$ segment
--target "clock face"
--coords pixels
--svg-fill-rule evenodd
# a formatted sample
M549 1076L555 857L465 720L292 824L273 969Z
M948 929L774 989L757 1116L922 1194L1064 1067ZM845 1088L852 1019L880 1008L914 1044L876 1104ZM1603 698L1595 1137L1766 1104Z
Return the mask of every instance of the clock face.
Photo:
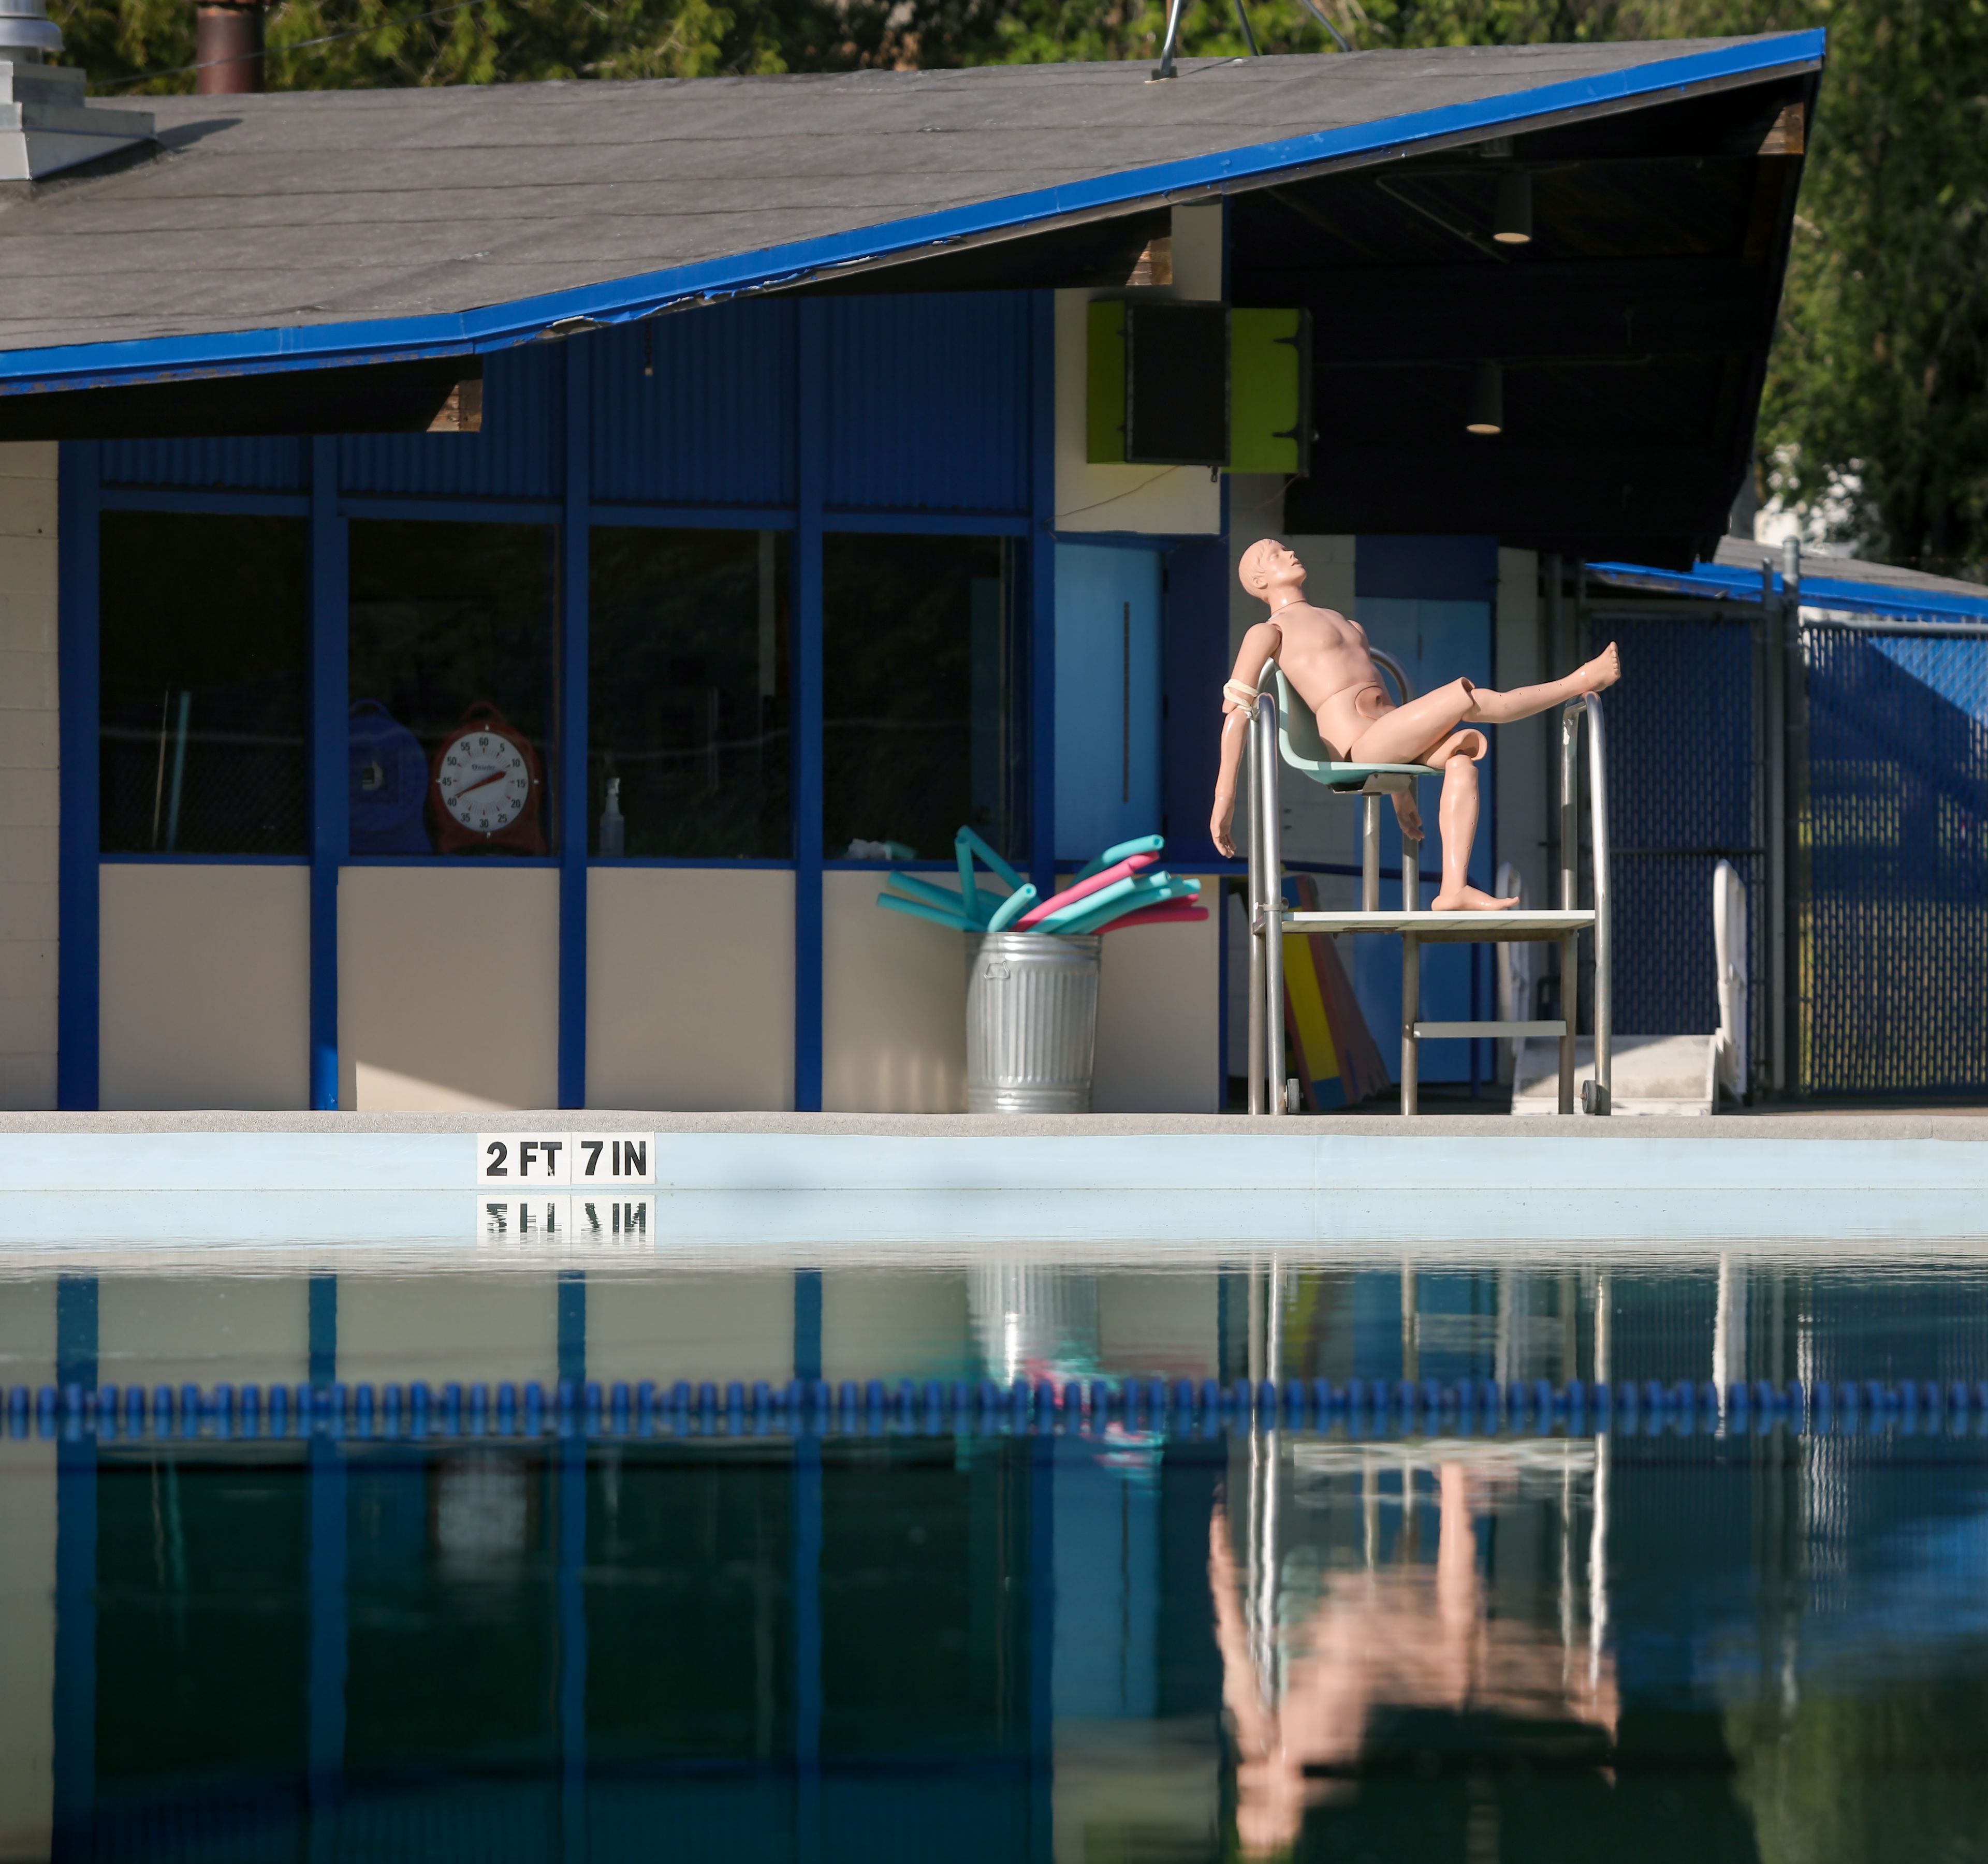
M495 731L465 732L448 745L442 757L436 785L444 806L458 824L474 832L492 833L508 827L523 814L529 802L532 780L523 751L505 735Z

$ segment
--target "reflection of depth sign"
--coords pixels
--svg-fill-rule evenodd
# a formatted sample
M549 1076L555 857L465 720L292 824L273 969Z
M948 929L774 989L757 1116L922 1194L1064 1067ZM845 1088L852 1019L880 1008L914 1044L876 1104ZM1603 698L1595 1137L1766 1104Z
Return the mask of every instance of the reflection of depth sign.
M655 1239L654 1197L601 1193L570 1195L482 1196L478 1201L478 1231L482 1243L491 1247L529 1251L566 1249L647 1249Z
M654 1184L653 1134L544 1132L478 1134L477 1140L478 1188L516 1191L545 1186L606 1189Z

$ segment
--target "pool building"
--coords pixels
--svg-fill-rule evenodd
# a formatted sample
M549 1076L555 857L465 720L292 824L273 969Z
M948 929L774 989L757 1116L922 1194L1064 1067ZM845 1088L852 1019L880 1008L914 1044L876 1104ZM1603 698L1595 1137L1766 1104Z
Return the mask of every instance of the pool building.
M1193 62L1164 84L1138 64L433 90L153 99L156 140L25 181L0 219L0 593L8 661L0 762L13 774L0 892L0 1103L15 1109L951 1110L964 1104L963 963L957 937L874 907L890 866L943 868L964 822L1044 886L1114 841L1157 829L1222 913L1107 940L1095 1103L1101 1112L1217 1111L1237 1074L1240 902L1207 834L1221 682L1248 609L1233 565L1266 532L1298 544L1315 598L1354 613L1415 680L1523 684L1572 666L1611 601L1660 600L1713 552L1748 463L1824 46L1798 33L1754 39ZM1617 788L1653 821L1621 835L1618 1028L1710 1028L1710 866L1730 853L1784 927L1795 878L1769 856L1766 630L1792 591L1769 572L1742 626L1631 661ZM1472 878L1510 866L1544 904L1559 857L1547 720L1497 734ZM1685 716L1677 657L1732 703L1702 787L1736 795L1737 828L1700 834L1661 752ZM1328 897L1356 885L1356 809L1295 791L1285 797L1284 850ZM508 745L502 809L465 822L431 793L436 761L465 730ZM1444 947L1428 957L1425 1015L1492 1013L1490 948ZM1345 960L1384 1058L1399 1001L1399 947L1368 939ZM1491 1043L1431 1043L1423 1077L1468 1087L1493 1077ZM1760 1016L1799 988L1760 960Z

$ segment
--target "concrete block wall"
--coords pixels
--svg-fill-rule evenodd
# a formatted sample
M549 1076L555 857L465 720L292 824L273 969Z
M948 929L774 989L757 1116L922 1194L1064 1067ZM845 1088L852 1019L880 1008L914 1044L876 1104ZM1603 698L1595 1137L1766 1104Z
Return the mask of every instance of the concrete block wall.
M43 1110L56 1105L58 881L57 446L55 443L0 444L0 1110Z

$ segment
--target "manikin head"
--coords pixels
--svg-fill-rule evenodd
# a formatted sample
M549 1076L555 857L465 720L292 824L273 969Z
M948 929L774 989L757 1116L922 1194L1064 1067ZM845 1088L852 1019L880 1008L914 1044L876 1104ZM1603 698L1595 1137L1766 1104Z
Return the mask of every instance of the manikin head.
M1242 588L1250 595L1266 603L1273 610L1300 598L1306 576L1305 568L1294 551L1277 540L1266 538L1253 543L1241 557L1237 572Z

